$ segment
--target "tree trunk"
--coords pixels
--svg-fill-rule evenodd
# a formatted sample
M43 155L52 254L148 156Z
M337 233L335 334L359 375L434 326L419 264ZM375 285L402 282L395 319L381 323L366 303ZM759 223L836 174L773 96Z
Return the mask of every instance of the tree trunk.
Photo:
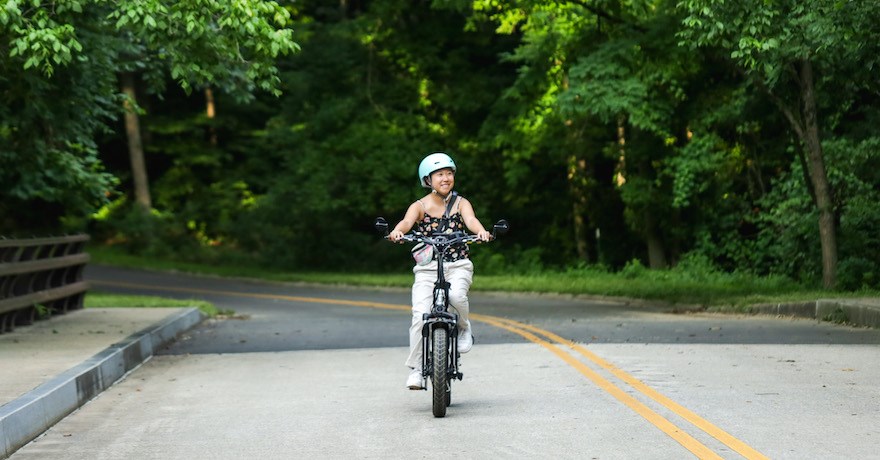
M136 104L136 98L134 78L131 73L124 73L121 77L122 90L127 96L124 106L125 110L125 124L134 185L135 201L142 210L149 211L152 207L145 162L138 115L132 103Z
M823 277L823 284L825 288L833 288L836 282L836 272L838 255L837 246L836 228L831 187L829 183L824 163L824 156L819 136L812 66L810 60L805 60L800 63L800 79L804 128L802 132L802 139L806 152L806 160L815 196L815 203L819 212L819 227L822 255Z
M838 253L837 247L836 222L833 207L832 191L828 179L824 163L824 156L819 135L812 63L806 59L798 63L797 75L801 98L801 109L797 114L769 89L762 81L758 80L758 84L763 87L774 103L779 107L794 129L803 147L805 154L802 160L805 164L809 179L806 184L812 195L819 214L819 228L823 273L823 284L826 289L835 287Z
M656 222L650 210L645 210L644 222L645 226L644 230L648 252L649 266L652 269L662 269L668 266L665 253L665 249L662 238L659 233Z
M617 137L619 152L619 159L614 178L615 184L619 187L623 186L626 182L625 173L626 164L625 155L626 136L625 125L625 116L619 116L617 122Z
M586 210L587 198L583 187L586 165L586 160L572 155L569 159L569 166L568 175L570 192L573 200L573 218L576 248L579 259L589 264L590 260L587 243L587 229L584 217Z
M216 114L216 106L212 89L208 86L204 91L206 102L206 116L209 121L208 134L209 138L209 142L212 147L216 147L218 143L217 131L214 125L214 121Z
M649 267L653 269L661 269L667 267L664 244L651 209L640 205L637 209L644 208L641 212L641 219L642 227L639 232L644 237L648 253L648 259ZM626 119L623 115L617 119L617 140L619 155L617 170L614 180L618 187L623 187L626 183ZM647 171L651 168L642 160L635 165L636 172L644 177L648 177Z

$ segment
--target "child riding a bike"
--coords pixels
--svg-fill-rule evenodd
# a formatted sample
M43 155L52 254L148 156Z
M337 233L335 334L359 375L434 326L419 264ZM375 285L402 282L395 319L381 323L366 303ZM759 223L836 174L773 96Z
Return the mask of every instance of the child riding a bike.
M456 165L447 154L438 152L426 156L421 162L418 169L419 182L425 188L431 189L430 193L412 203L403 218L387 236L392 242L401 242L405 233L416 227L415 234L428 235L461 232L466 228L476 235L480 241L489 241L492 237L476 216L470 202L454 192ZM418 390L426 388L422 373L422 338L423 315L432 310L434 284L437 279L437 255L427 247L415 255L417 262L413 269L415 277L412 289L412 323L410 329L410 352L405 364L412 369L405 383L409 389ZM448 301L459 315L458 353L467 353L473 345L473 332L468 318L469 310L468 292L473 278L473 264L469 258L468 247L463 243L445 252L443 260L447 280L450 284Z

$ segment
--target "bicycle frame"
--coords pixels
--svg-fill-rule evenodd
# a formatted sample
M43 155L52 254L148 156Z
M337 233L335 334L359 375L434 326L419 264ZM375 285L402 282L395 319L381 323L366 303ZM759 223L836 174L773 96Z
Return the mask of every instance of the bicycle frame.
M432 309L430 313L423 314L422 341L422 374L425 379L431 374L433 367L431 360L433 355L431 348L434 344L429 339L437 327L447 329L447 344L449 360L447 371L448 378L462 380L463 374L458 370L460 355L457 350L458 332L458 314L449 312L449 290L451 286L445 277L443 260L446 253L453 245L463 243L467 244L478 240L475 236L457 232L456 233L436 235L432 237L413 237L433 246L436 255L437 265L437 279L434 284Z

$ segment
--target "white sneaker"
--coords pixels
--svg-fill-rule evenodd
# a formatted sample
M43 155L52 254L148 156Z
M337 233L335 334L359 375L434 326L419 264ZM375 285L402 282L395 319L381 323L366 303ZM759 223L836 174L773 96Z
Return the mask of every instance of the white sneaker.
M421 370L419 369L412 369L408 377L406 382L406 386L411 390L421 390L425 388Z
M459 332L457 345L457 349L460 354L464 354L471 350L473 343L473 336L469 327L466 329L460 329Z

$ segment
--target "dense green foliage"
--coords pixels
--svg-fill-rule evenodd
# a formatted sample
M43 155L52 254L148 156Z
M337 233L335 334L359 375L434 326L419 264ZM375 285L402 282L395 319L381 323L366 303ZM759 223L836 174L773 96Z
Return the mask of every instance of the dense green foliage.
M122 111L124 98L117 83L120 73L141 74L146 90L163 95L169 77L186 90L212 84L245 101L256 88L277 92L278 80L274 58L295 48L288 25L290 13L273 2L216 0L155 1L125 0L68 0L62 1L8 0L0 10L0 183L0 231L29 234L57 229L60 215L75 218L85 216L104 204L117 183L115 176L105 170L99 157L98 135L112 132L113 121Z
M815 80L816 128L830 188L839 259L837 284L846 290L880 286L880 138L876 131L880 102L877 72L880 11L870 1L724 2L718 0L554 1L437 0L429 3L400 0L328 1L281 2L302 50L275 60L278 72L247 77L252 81L276 81L280 96L256 90L253 101L234 96L236 70L201 64L185 78L168 63L155 67L156 56L140 59L154 91L140 103L155 209L150 216L131 211L129 175L121 129L98 135L119 104L111 73L89 76L94 66L74 60L55 66L51 79L25 66L25 57L9 55L10 32L2 32L0 90L5 98L26 96L11 85L43 85L37 100L44 104L69 103L50 97L80 78L97 89L64 97L81 99L88 117L77 117L58 108L5 103L0 109L0 140L39 142L40 136L13 137L15 122L38 130L41 123L73 124L82 148L56 176L62 183L40 180L44 195L9 192L0 210L5 217L35 196L60 206L69 218L81 216L111 189L109 172L122 181L110 194L111 203L87 226L100 240L122 244L132 251L195 261L230 261L296 270L401 271L409 265L406 248L387 245L370 228L378 214L394 222L423 191L416 182L416 166L424 155L437 150L449 152L458 163L457 189L472 201L485 226L506 217L514 229L502 242L473 249L481 273L584 273L596 266L617 270L637 266L663 268L691 260L734 275L784 276L815 287L822 278L818 203L809 171L811 150L803 143L803 82L796 69L809 61ZM10 173L32 178L39 166L22 173L26 149L0 150L0 174L6 184ZM197 89L209 83L227 92L217 95L217 117L206 117L204 94L159 84L170 77ZM112 21L109 35L131 44ZM99 17L122 18L120 7ZM67 219L67 225L87 225L83 219ZM124 65L111 54L109 67Z

